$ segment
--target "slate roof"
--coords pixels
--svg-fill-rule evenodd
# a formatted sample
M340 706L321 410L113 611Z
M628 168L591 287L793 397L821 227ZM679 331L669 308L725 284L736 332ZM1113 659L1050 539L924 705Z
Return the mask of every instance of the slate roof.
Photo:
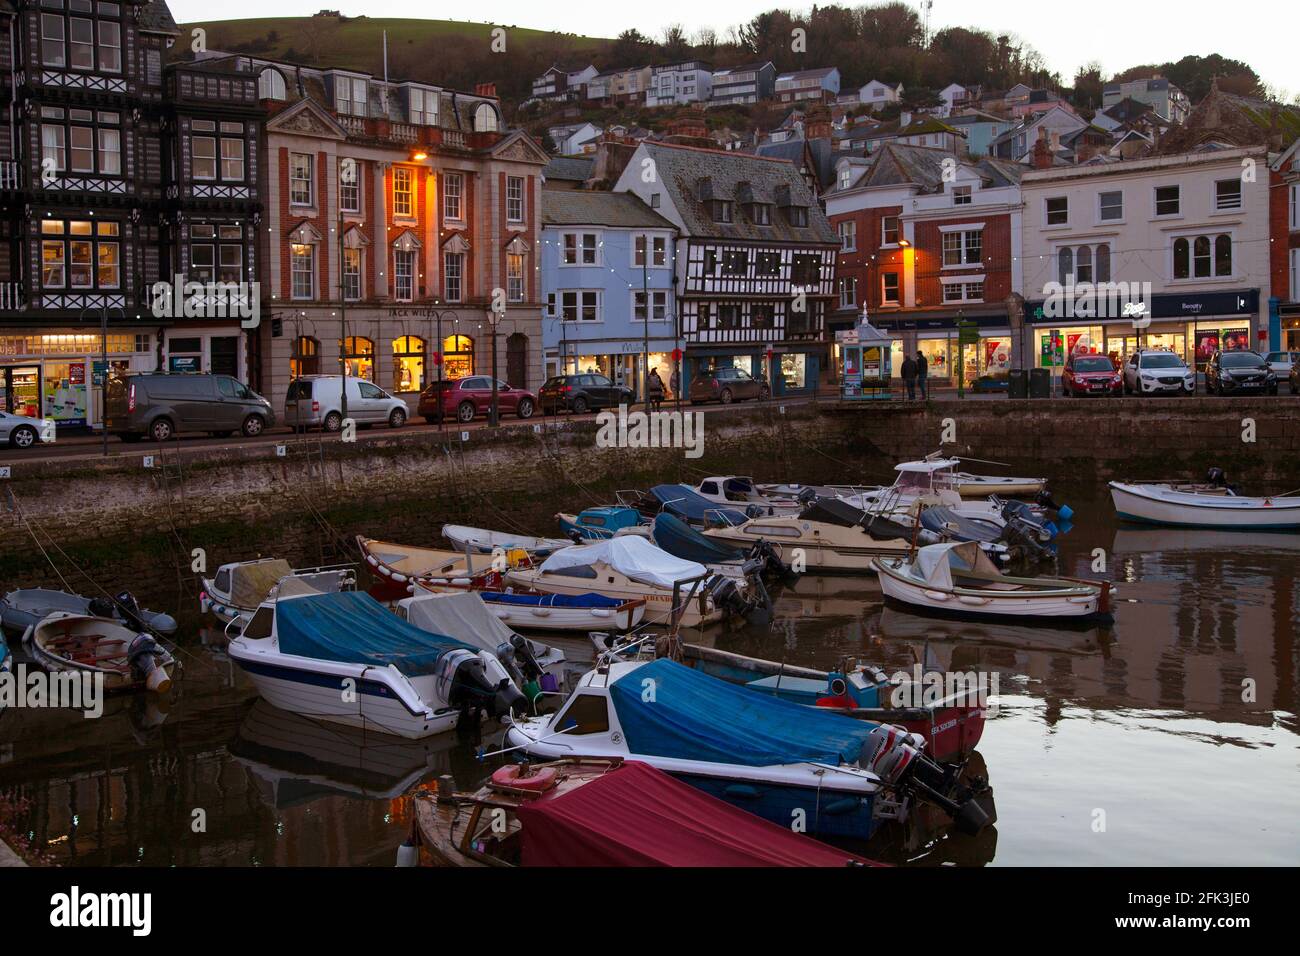
M1128 122L1148 112L1154 114L1155 110L1152 106L1129 97L1125 97L1102 112L1107 116L1120 123Z
M672 223L647 206L635 194L561 189L543 189L541 203L543 225L574 226L596 225L617 228L675 229Z
M142 31L177 36L180 31L165 0L148 0L141 10L138 20L139 27Z
M682 220L685 231L688 235L765 242L836 244L838 240L819 204L794 163L736 151L722 151L660 143L644 142L640 146L654 163L654 167ZM808 208L808 226L792 226L780 209L774 211L769 226L755 225L738 209L731 223L715 223L701 195L740 203L743 183L757 196L778 206L789 204Z
M857 179L851 188L874 186L916 185L923 194L943 192L944 161L949 159L960 165L971 166L979 173L985 186L991 189L1017 184L1024 167L1017 163L985 157L975 161L946 149L891 143L884 146L871 162L867 172Z
M1300 107L1225 92L1219 89L1215 80L1209 93L1196 107L1184 123L1172 128L1161 141L1158 153L1167 154L1189 151L1204 143L1215 141L1235 146L1269 145L1270 136L1276 133L1281 142L1275 147L1284 150L1300 137Z
M752 150L756 156L788 160L798 168L803 165L805 145L810 150L814 167L813 172L820 186L824 188L833 181L835 156L831 140L823 138L808 140L801 137L778 142L760 144Z
M551 159L543 171L544 179L556 181L569 181L584 182L591 177L594 166L594 159L586 157L572 157L558 156Z

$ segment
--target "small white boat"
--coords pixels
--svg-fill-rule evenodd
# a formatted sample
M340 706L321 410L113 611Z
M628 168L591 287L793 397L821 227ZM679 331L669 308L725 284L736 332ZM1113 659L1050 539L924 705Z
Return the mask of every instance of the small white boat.
M462 552L468 549L475 553L492 554L500 550L507 553L514 550L522 550L533 556L547 556L555 551L573 544L572 540L528 536L450 524L445 524L442 529L442 535Z
M293 569L284 559L265 558L248 561L228 563L220 566L214 576L202 579L203 589L200 595L200 612L210 612L224 623L240 620L246 621L263 602L283 595L355 590L356 574L349 568L327 568Z
M1001 574L975 542L951 542L920 547L913 557L878 558L873 561L885 597L919 610L969 618L1013 618L1021 620L1094 619L1110 615L1110 582L1097 583L1066 579L1013 577Z
M566 657L561 650L539 642L530 640L516 633L498 617L478 592L434 593L419 588L416 595L399 602L397 614L423 630L445 635L493 653L510 669L513 657L518 660L518 667L525 680L535 679L540 675L528 672L533 669L559 676ZM512 674L518 684L519 678Z
M1163 525L1241 530L1293 530L1300 527L1300 496L1238 496L1226 487L1179 485L1172 483L1128 483L1111 481L1109 485L1116 510L1121 519Z
M703 479L693 490L701 497L711 502L748 512L750 507L756 508L766 515L795 515L803 508L803 502L794 496L767 493L758 489L752 478L745 476L717 476Z
M148 634L136 632L111 619L64 612L54 612L30 628L23 639L34 660L47 671L85 674L103 678L105 691L147 690L159 694L167 694L171 685L170 669L175 665L172 656Z
M913 545L906 537L877 538L860 525L846 526L794 516L756 517L736 527L709 528L702 531L705 537L739 547L748 548L759 542L766 542L784 562L798 570L870 574L872 559L879 556L905 554Z
M369 595L357 591L289 597L263 604L228 647L229 657L243 670L265 700L284 711L415 740L447 731L482 714L495 719L526 706L526 700L495 653L450 637L425 631L389 612Z
M469 586L496 579L504 568L518 563L509 556L487 555L426 548L367 538L359 535L356 540L365 561L375 575L393 584L409 588L414 581L419 580L429 583ZM531 559L525 556L522 563L531 564Z
M997 495L1003 497L1026 497L1035 495L1045 490L1047 485L1047 478L1010 477L979 475L966 472L953 472L950 479L954 490L962 497L985 498L990 495Z
M130 616L136 616L144 627L166 637L174 635L177 629L177 621L168 614L140 609L134 597L126 590L112 597L89 598L63 591L41 588L10 590L0 602L0 625L17 635L22 635L32 626L55 612L67 612L72 614L113 618L119 623L131 624Z

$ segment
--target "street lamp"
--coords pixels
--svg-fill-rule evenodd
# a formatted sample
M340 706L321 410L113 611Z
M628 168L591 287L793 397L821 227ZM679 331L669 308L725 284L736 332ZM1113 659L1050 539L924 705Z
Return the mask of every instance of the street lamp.
M505 306L495 306L487 310L487 320L491 329L492 371L492 389L489 421L490 427L497 427L499 423L497 346L497 326L505 314Z
M431 358L437 368L437 381L438 419L441 430L445 433L445 416L442 403L444 398L442 390L444 359L443 347L442 324L444 316L449 316L456 325L459 320L454 310L431 309L428 316L436 322L436 339ZM426 347L426 356L431 355Z

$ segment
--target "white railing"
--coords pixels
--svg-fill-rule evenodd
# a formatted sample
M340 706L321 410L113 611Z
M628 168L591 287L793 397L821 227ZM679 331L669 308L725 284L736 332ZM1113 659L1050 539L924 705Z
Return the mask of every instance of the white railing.
M462 131L456 130L444 129L442 132L442 141L444 145L451 147L457 147L462 148L466 146L466 138Z
M418 141L419 137L419 132L418 128L412 125L401 123L392 123L390 135L393 140L405 143L414 143Z
M20 284L15 282L0 283L0 311L21 311L25 306L25 301Z

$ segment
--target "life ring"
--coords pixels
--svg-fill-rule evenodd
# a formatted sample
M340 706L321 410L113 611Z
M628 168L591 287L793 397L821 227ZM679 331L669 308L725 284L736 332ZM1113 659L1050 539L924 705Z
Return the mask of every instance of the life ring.
M492 788L520 793L530 796L537 796L555 787L558 782L558 775L554 767L531 768L526 764L508 764L499 768L492 774L490 781Z

